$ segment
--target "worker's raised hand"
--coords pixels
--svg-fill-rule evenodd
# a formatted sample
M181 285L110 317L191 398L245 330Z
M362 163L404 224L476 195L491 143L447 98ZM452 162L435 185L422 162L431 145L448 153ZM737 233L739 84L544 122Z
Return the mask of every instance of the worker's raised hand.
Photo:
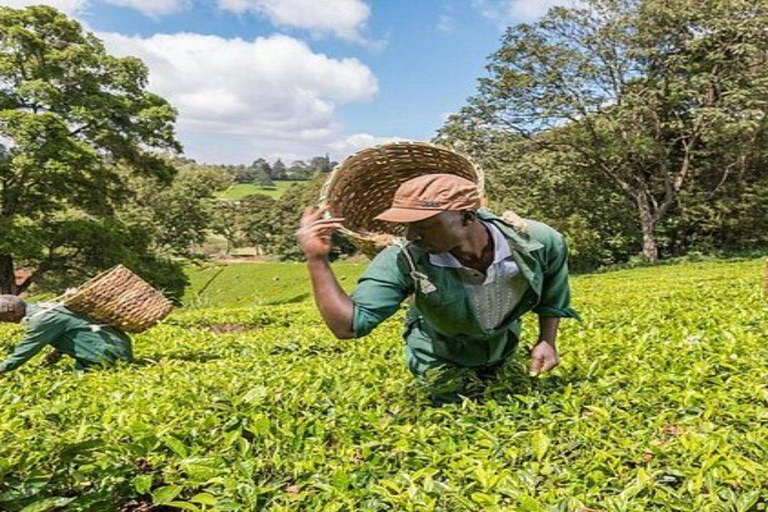
M300 222L300 228L296 231L295 236L303 252L308 260L325 258L330 252L333 246L331 239L332 233L342 228L343 218L334 218L324 219L323 217L328 208L317 208L310 207L305 210Z
M531 361L529 373L530 377L535 377L541 373L546 372L556 367L559 363L559 357L556 349L554 345L546 341L539 341L535 347L531 350Z

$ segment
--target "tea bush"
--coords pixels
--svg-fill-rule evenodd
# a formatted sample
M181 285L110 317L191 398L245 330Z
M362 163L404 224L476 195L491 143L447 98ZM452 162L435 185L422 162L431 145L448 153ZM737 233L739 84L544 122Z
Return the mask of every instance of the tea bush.
M439 408L429 407L426 393L404 368L398 316L365 339L350 341L333 340L310 303L176 312L167 323L135 338L137 362L110 370L77 375L64 364L42 369L34 361L0 381L0 509L12 511L81 510L242 510L643 511L764 511L768 502L768 350L768 303L762 294L761 260L692 263L575 277L573 283L575 302L585 321L565 322L560 336L562 366L540 380L527 378L525 347L500 377L490 382L479 399ZM18 327L0 329L3 348L10 348ZM526 322L523 345L529 345L535 336L535 317Z

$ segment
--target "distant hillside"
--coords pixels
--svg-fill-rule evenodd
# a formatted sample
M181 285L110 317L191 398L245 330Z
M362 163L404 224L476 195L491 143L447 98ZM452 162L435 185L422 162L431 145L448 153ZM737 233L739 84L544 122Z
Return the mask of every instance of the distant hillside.
M305 265L298 263L241 263L235 264L209 266L201 269L191 267L188 271L191 283L183 299L184 304L189 308L212 307L236 307L261 304L278 304L302 302L311 298L311 290ZM353 288L357 278L364 268L365 264L343 263L335 263L333 267L343 287L349 290Z
M251 184L236 184L219 193L218 197L222 199L237 200L254 195L263 195L278 199L293 185L303 181L291 180L286 180L282 181L274 181L274 186L267 187Z

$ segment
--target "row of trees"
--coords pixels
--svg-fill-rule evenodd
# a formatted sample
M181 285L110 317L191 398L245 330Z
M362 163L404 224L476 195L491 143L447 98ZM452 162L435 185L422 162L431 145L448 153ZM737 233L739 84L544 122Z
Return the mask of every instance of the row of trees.
M473 154L488 172L490 192L498 208L513 208L525 215L542 218L568 233L576 262L585 268L623 260L639 252L649 261L694 251L739 250L768 244L768 67L768 3L764 0L585 0L576 8L554 8L540 22L508 28L499 50L490 57L487 77L480 80L477 94L439 132L438 140Z
M288 180L297 180L302 181L311 179L318 175L329 173L337 163L330 160L330 156L315 156L307 162L303 160L293 161L290 166L286 166L280 158L270 164L265 158L258 158L249 165L209 165L199 164L193 160L187 159L182 160L185 164L215 169L229 175L234 183L245 184L255 184L267 187L273 185L273 181Z
M295 241L294 233L297 228L300 217L307 205L316 204L327 176L320 175L311 180L291 186L278 200L262 195L254 195L238 201L217 201L213 207L210 231L225 238L227 242L227 252L233 248L242 247L254 247L262 254L268 254L287 260L301 260L303 256ZM352 254L356 250L349 242L337 236L335 249L330 258L335 258L343 254Z

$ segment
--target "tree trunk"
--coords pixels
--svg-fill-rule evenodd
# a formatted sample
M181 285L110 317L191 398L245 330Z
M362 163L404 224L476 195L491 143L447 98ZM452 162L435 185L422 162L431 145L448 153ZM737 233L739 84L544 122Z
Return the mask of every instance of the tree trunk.
M658 262L658 248L654 232L653 231L653 225L647 228L644 224L642 227L643 243L642 253L645 259L646 259L650 262Z
M10 255L4 254L0 254L0 294L16 294L17 290L15 278L15 271L13 257Z
M639 211L641 228L643 241L642 246L642 253L645 259L650 262L658 262L658 247L655 235L655 226L656 222L652 213L650 205L646 197L640 195L637 199L637 204Z

